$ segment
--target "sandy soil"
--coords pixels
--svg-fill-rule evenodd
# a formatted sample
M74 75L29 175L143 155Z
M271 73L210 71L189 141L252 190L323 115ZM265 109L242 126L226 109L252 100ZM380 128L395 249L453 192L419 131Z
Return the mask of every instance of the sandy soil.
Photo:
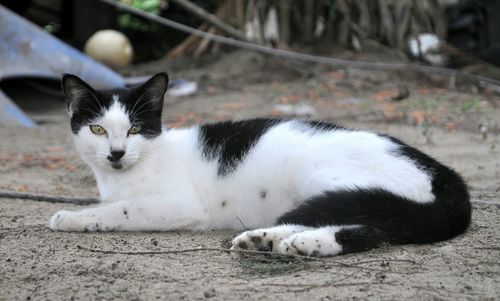
M424 150L462 173L470 186L474 202L473 221L468 233L452 240L431 245L416 246L412 245L386 247L368 252L319 260L310 260L256 256L239 257L220 251L196 251L173 253L167 251L207 248L227 248L228 242L236 233L231 231L148 233L57 233L47 229L47 220L59 209L78 209L79 206L6 199L0 199L0 299L51 300L86 299L120 299L143 300L157 299L272 300L406 299L415 300L500 300L500 208L494 204L500 197L500 137L497 131L499 96L445 89L415 81L405 81L383 74L332 71L315 68L314 72L306 74L297 66L285 66L253 56L241 56L237 59L247 68L231 68L232 58L201 66L146 65L123 71L129 74L142 74L165 68L171 71L172 76L199 80L201 90L196 96L166 100L165 123L176 126L232 118L284 115L275 105L280 104L295 106L306 104L312 107L311 117L337 121L352 127L367 128L394 135ZM96 196L92 175L82 165L73 149L63 104L55 102L32 109L31 114L45 123L36 129L0 128L0 188L75 196ZM389 98L401 82L409 88L411 97L396 103ZM484 135L476 130L481 125L489 127Z

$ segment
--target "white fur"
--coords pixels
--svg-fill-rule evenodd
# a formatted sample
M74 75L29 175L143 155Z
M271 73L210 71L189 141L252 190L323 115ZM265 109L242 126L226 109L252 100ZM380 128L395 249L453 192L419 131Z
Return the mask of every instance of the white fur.
M278 246L277 252L284 254L294 254L310 256L333 256L342 253L342 246L336 241L335 234L341 229L346 227L338 226L329 226L310 230L308 230L293 234L282 240ZM353 226L349 226L350 229Z
M124 108L116 101L103 117L95 122L105 128L109 135L93 135L87 127L82 128L75 138L78 151L94 172L101 197L105 203L99 207L72 212L60 211L51 219L50 226L53 230L72 231L119 230L136 231L140 230L207 229L235 229L268 227L273 225L276 219L308 198L329 190L364 188L381 188L419 203L428 203L434 201L430 176L407 158L396 154L397 145L385 138L368 132L339 130L319 132L298 121L291 121L279 124L268 130L248 153L234 171L224 176L218 176L218 161L206 161L199 143L199 128L165 130L155 139L146 139L139 135L126 135L131 125ZM306 243L308 248L299 251L307 255L315 250L308 239L296 231L310 230L311 237L322 240L325 246L332 246L319 251L331 255L341 252L341 247L335 244L334 234L338 227L312 229L283 226L272 231L282 233L273 245L278 251L287 253L285 244L293 244L288 239ZM111 148L119 148L125 150L122 169L114 170L106 159ZM256 233L244 233L238 239L246 239Z
M342 246L335 240L335 235L339 230L349 228L354 228L358 226L329 226L317 228L309 227L298 225L282 225L274 227L247 231L234 238L232 242L232 250L244 249L257 250L264 250L260 248L271 246L267 251L270 251L285 254L289 254L313 256L333 256L342 252Z

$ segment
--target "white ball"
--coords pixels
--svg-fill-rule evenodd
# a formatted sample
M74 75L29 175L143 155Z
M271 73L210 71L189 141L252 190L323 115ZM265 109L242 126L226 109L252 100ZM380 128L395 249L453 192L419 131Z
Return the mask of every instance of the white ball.
M84 48L85 53L94 59L114 69L126 67L132 61L133 55L133 49L130 40L125 35L118 31L114 30L100 30L93 34L86 42Z
M438 53L433 53L438 51L443 44L437 35L429 33L422 33L412 37L408 39L408 47L411 54L415 57L420 57L432 65L439 66L443 66L446 64L447 60L446 56Z

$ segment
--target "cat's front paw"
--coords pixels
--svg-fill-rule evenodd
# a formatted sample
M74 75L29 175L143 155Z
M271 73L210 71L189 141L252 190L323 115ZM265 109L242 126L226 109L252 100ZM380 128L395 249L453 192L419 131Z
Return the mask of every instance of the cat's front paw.
M88 228L80 213L71 211L61 210L51 217L49 224L49 229L56 231L75 231L79 232L93 230Z
M231 250L244 250L267 251L272 251L274 246L276 246L282 238L276 237L269 235L265 230L259 229L261 230L253 230L244 232L238 236L232 241L232 245Z
M286 238L291 234L306 230L308 228L303 226L289 225L276 226L276 227L246 231L241 234L234 239L233 238L231 250L245 250L268 251L276 251L281 241Z

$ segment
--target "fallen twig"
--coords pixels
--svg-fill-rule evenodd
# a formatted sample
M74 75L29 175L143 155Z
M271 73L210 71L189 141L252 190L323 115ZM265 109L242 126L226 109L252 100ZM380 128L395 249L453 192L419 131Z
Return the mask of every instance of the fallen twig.
M307 291L314 288L331 287L357 286L360 285L393 285L397 282L393 281L391 282L351 282L345 283L333 282L329 282L321 284L298 284L292 283L294 284L287 284L271 283L261 284L264 286L289 287L300 287L300 289L294 290L292 291L295 292L300 292Z
M252 230L246 226L240 218L241 217L236 217L238 221L239 221L242 226L244 230Z
M180 6L194 15L200 18L209 24L223 32L231 36L240 40L249 42L249 41L242 32L230 26L223 22L216 16L206 11L202 8L195 4L189 1L183 0L172 0L170 1Z
M219 248L211 248L203 247L187 249L176 250L154 251L123 251L105 250L95 249L77 245L77 248L83 250L96 253L112 254L135 255L142 255L165 254L177 254L197 252L203 251L214 252L237 253L243 254L260 255L271 255L280 257L297 258L305 259L310 260L319 260L320 258L305 256L303 255L283 254L275 252L262 251L246 250L235 250Z
M356 262L350 263L353 264L364 264L368 263L385 262L404 262L413 264L417 264L416 263L414 260L400 259L379 259L375 260L372 260Z
M203 247L187 249L158 251L124 251L104 250L91 248L79 245L77 245L77 249L95 253L111 254L134 255L154 255L179 254L197 252L214 252L233 253L253 255L270 255L275 257L293 259L297 259L311 261L319 261L332 264L338 266L348 268L353 268L362 270L366 270L378 272L401 274L415 274L412 272L398 272L390 270L359 266L355 263L352 264L336 261L326 257L313 257L295 254L284 254L276 252L248 250L236 250L217 248L211 248ZM390 260L380 260L383 261L391 261Z
M486 250L491 250L500 251L500 247L477 247L473 249Z
M470 202L476 204L493 205L497 207L500 208L500 201L488 200L489 201L479 200L473 200Z

